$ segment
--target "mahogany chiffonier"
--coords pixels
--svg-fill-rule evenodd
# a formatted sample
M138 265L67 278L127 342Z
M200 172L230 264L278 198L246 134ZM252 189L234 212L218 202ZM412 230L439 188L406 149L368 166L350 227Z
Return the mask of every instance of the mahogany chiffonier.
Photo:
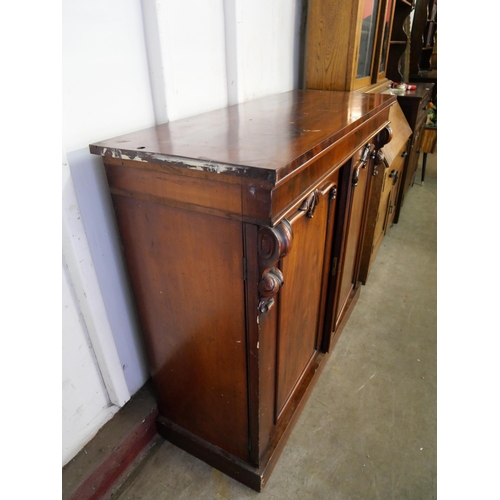
M263 488L316 381L358 297L361 286L358 278L369 191L379 150L389 139L389 110L397 97L388 95L322 91L295 90L206 113L90 145L90 152L102 156L135 300L149 358L151 374L158 401L157 431L166 439L258 492Z

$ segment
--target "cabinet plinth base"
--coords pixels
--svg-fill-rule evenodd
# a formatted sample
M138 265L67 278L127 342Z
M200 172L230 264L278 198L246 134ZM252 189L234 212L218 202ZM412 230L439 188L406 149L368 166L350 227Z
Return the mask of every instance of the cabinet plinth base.
M179 426L171 422L162 416L158 416L156 422L158 433L168 441L192 455L254 490L260 493L268 477L264 477L264 473L256 467L250 465L226 452L220 448L200 438Z

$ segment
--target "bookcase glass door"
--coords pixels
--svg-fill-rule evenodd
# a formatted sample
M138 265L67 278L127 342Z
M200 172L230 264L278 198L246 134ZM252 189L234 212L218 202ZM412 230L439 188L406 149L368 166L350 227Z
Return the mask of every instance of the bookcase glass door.
M362 23L357 70L357 79L363 79L371 76L371 69L373 61L374 47L376 32L378 10L379 0L365 0L362 15Z

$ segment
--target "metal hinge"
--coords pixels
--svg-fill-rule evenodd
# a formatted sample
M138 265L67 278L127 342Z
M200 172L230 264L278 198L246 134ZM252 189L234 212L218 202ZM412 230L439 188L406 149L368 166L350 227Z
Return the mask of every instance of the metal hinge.
M337 267L337 257L334 257L332 263L332 268L331 275L334 276L336 275Z

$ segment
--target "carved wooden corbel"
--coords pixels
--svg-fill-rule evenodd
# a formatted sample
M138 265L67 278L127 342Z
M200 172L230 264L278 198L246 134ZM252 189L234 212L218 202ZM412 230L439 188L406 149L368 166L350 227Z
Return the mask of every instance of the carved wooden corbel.
M282 273L278 268L278 261L287 255L291 251L293 240L293 232L292 225L302 217L313 218L316 209L322 197L328 193L332 200L336 198L337 190L336 182L330 181L322 188L313 190L302 202L296 211L287 219L283 219L281 223L274 228L266 227L261 227L258 232L257 239L260 280L258 284L259 302L259 311L266 314L275 302L274 298L284 284L284 278ZM368 150L362 160L366 163L368 155Z
M259 301L259 310L262 314L268 312L275 302L274 298L284 283L283 275L277 267L278 261L289 253L292 247L293 237L293 232L291 224L285 219L276 228L264 227L259 228L257 243L258 247L259 267L261 278L258 285Z

